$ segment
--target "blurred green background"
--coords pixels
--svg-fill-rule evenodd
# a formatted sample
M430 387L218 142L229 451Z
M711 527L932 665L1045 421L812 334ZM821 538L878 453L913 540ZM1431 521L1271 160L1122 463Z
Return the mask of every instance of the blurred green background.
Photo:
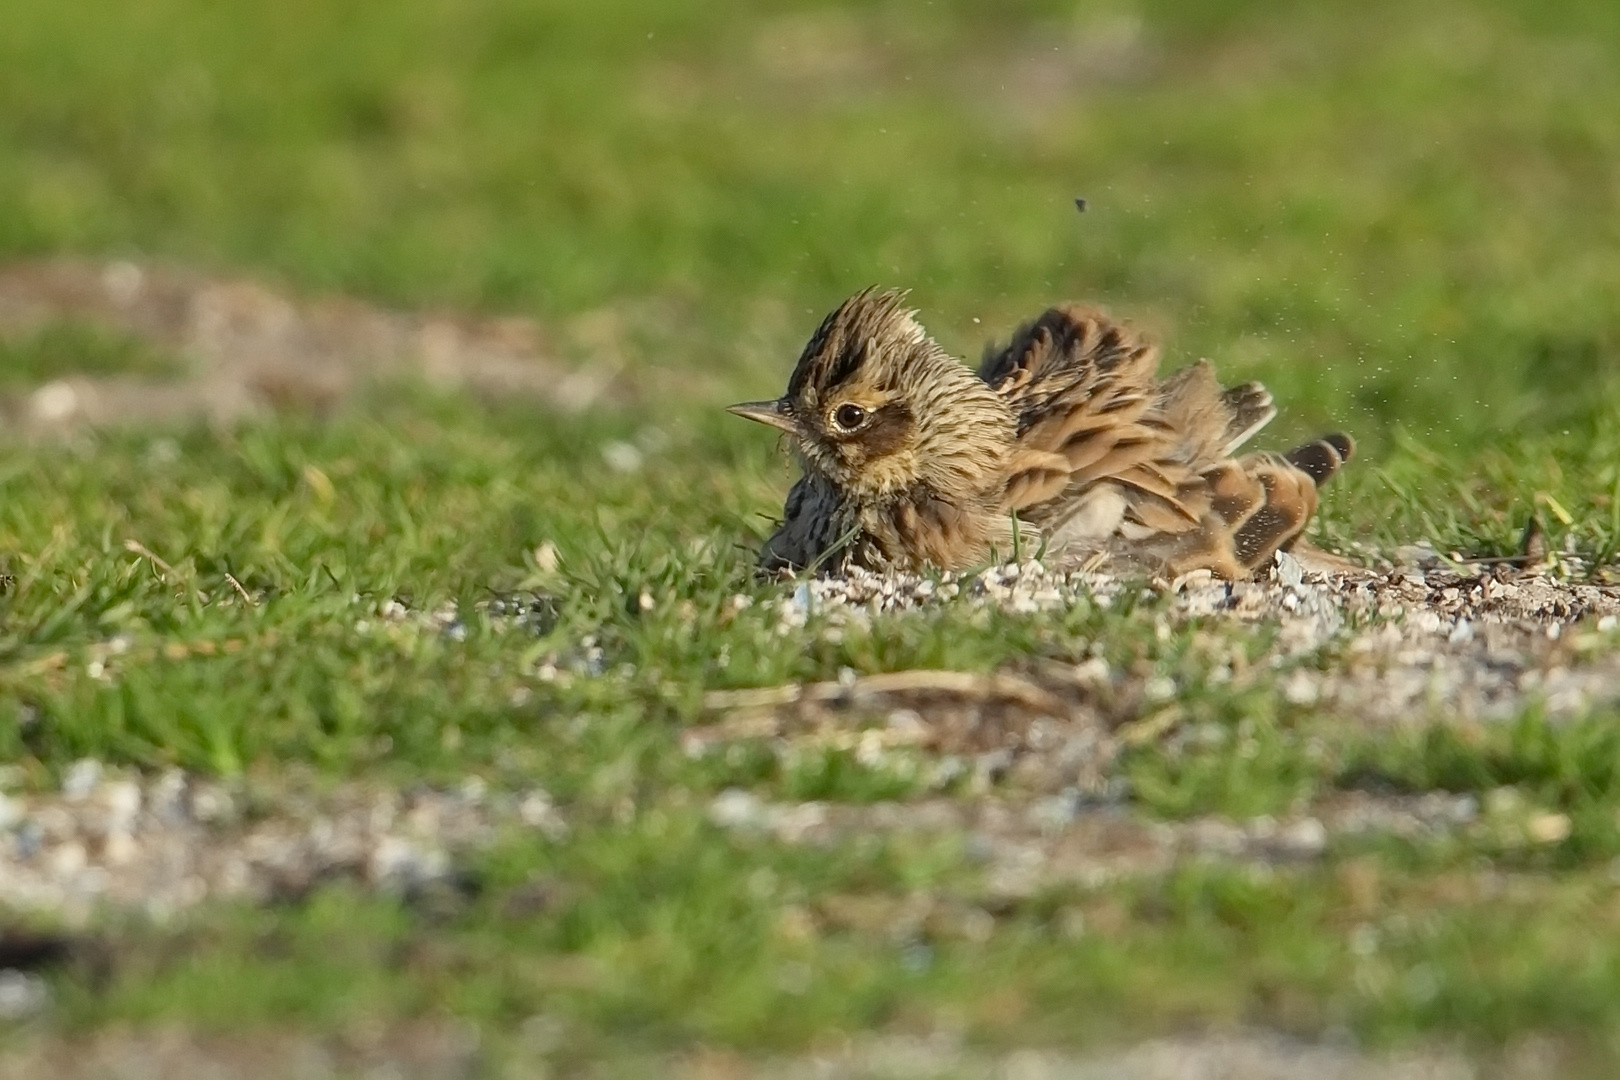
M396 304L526 312L552 322L609 305L643 312L641 364L778 378L822 311L871 281L910 287L929 327L963 355L1058 298L1093 297L1165 334L1173 360L1209 355L1233 375L1266 377L1282 401L1288 435L1337 421L1379 452L1399 426L1425 441L1474 450L1513 430L1560 432L1611 408L1620 326L1620 7L1607 0L1260 2L731 3L300 0L222 5L193 0L109 0L93 5L8 3L0 40L0 258L58 252L133 254L268 276L307 293L352 293Z

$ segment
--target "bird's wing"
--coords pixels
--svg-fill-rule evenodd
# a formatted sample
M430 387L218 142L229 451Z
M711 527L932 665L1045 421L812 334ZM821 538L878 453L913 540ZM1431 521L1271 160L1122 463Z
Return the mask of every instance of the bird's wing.
M1104 480L1128 490L1127 504L1146 518L1145 527L1187 530L1200 519L1196 508L1183 506L1182 494L1196 478L1199 455L1184 448L1156 377L1159 350L1150 341L1095 310L1078 305L1056 306L1020 330L1004 349L987 355L979 375L1009 402L1017 420L1017 442L1010 466L1004 506L1037 522L1065 522L1081 503L1076 501L1089 488ZM1193 397L1182 391L1174 400Z
M1233 452L1276 415L1271 396L1259 382L1223 389L1205 360L1157 381L1157 348L1136 333L1089 308L1069 305L1054 308L1021 329L1006 348L986 356L979 375L1009 402L1017 419L1017 440L1010 465L1003 507L1036 524L1053 539L1082 539L1134 551L1179 572L1203 566L1229 577L1245 577L1298 539L1317 504L1317 490L1350 454L1351 444L1344 436L1327 436L1284 455L1254 454L1234 459Z
M1156 346L1092 309L1073 305L1052 308L1019 331L1005 348L986 357L979 374L1011 407L1017 422L1016 448L1008 488L1008 509L1021 509L1103 477L1122 476L1153 460L1167 434L1157 409ZM1141 477L1143 482L1158 487L1150 471Z

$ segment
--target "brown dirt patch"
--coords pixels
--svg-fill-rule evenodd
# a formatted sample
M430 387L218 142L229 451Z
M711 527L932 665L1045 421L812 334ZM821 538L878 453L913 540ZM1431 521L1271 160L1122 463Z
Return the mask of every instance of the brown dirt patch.
M373 381L406 378L498 399L517 396L570 411L620 399L625 390L611 375L571 369L555 358L539 325L531 319L388 311L350 298L297 299L258 283L151 264L60 259L0 266L0 337L21 337L56 324L89 324L138 340L183 359L189 374L177 380L68 377L0 402L0 425L39 435L74 427L232 420L281 408L332 409Z

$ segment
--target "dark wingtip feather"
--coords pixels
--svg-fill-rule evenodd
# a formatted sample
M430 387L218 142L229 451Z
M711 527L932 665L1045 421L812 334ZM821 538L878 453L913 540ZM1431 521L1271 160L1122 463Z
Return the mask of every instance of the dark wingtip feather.
M978 371L980 378L1005 396L1017 396L1027 387L1040 386L1045 394L1058 393L1094 375L1145 365L1149 374L1157 364L1157 350L1148 339L1099 310L1079 303L1054 305L1036 319L1021 326L1005 347L997 348L992 342L987 348Z
M1354 453L1354 441L1345 433L1332 433L1297 447L1286 455L1289 462L1309 476L1318 487L1326 483Z

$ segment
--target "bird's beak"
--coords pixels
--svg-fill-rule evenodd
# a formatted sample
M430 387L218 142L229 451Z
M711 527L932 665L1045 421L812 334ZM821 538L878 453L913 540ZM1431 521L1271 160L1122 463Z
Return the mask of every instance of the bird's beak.
M784 399L777 400L741 403L729 406L727 412L777 428L789 433L796 433L798 429L788 401Z

